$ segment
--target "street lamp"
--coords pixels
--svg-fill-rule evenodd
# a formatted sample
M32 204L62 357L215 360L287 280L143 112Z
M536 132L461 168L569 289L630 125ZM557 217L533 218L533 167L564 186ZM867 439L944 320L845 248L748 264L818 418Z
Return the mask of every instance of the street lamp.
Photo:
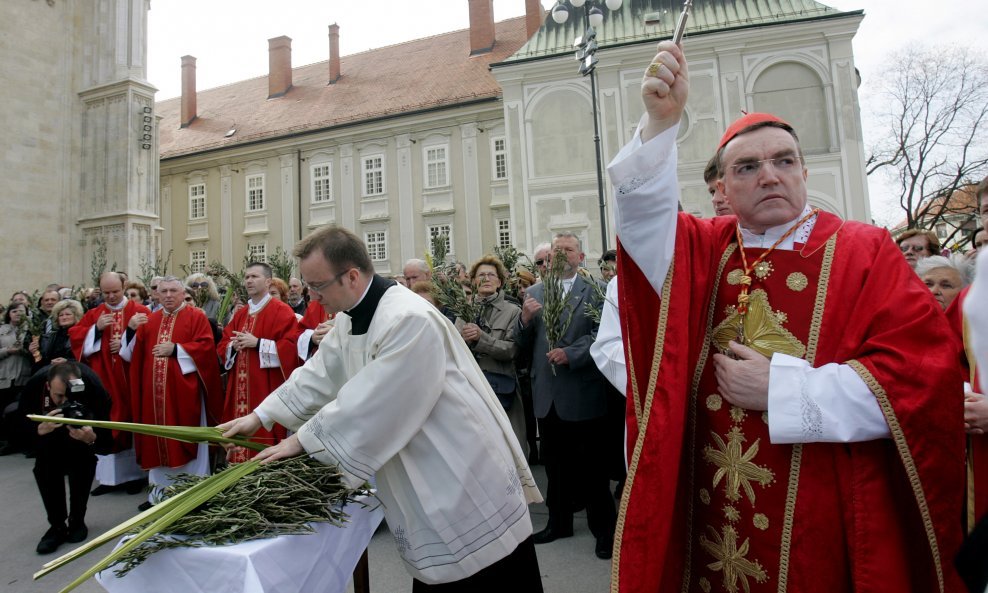
M570 9L567 4L574 9L583 8L584 34L575 40L574 45L577 49L576 58L580 63L579 71L581 75L590 77L591 85L592 112L594 128L594 140L596 156L596 171L602 242L602 253L607 251L608 247L606 212L606 205L604 193L597 100L596 65L598 60L595 54L598 47L595 30L603 24L604 12L595 0L558 0L551 12L552 19L558 24L568 21ZM622 6L622 0L605 0L604 4L609 11L616 11Z

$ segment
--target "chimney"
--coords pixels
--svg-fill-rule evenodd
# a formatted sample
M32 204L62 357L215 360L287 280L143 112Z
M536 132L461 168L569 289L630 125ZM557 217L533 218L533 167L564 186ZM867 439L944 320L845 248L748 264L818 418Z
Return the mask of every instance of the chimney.
M291 38L284 36L269 39L269 91L268 100L285 95L292 86L291 45Z
M188 127L197 117L196 76L196 58L190 55L186 55L181 58L181 83L182 87L181 96L181 111L180 128Z
M495 32L493 10L493 0L469 0L469 7L471 56L491 52L495 42Z
M329 26L329 84L333 84L341 77L340 68L339 43L339 25L335 23Z
M531 38L541 27L545 17L545 11L540 0L526 0L526 28L527 38Z

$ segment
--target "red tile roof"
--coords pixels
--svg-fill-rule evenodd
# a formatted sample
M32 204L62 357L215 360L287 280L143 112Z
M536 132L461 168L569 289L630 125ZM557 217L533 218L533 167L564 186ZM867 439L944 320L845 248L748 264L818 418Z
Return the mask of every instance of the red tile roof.
M159 147L161 159L167 158L367 120L389 115L498 97L502 90L488 69L489 63L503 61L527 41L524 16L496 23L495 46L491 52L470 57L469 29L457 31L341 57L341 78L333 85L328 84L328 61L293 68L293 86L285 96L267 100L267 75L197 92L198 117L188 128L180 128L180 97L156 103L156 112L160 116ZM237 132L228 139L224 135L235 126Z

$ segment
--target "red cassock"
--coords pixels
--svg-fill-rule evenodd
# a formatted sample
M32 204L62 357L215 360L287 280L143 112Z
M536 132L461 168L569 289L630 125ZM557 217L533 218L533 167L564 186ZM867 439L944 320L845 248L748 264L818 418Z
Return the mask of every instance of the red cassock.
M122 337L131 318L136 313L150 314L149 309L128 299L123 308L115 311L103 304L87 312L79 323L69 329L69 335L73 352L77 360L86 364L97 374L111 398L110 420L120 422L131 422L129 379L129 364L120 357L118 353L111 353L110 349L112 337ZM100 350L89 357L83 357L83 347L90 328L95 326L100 316L107 313L112 314L114 318L112 325L105 327L100 336ZM130 448L132 442L131 433L123 431L113 431L114 441L113 453Z
M313 300L308 305L306 311L301 320L297 321L302 330L313 330L321 323L331 318L326 312L321 304Z
M274 340L280 364L277 368L261 368L261 355L258 348L243 350L236 354L235 362L228 374L226 396L222 416L224 422L249 414L257 406L276 388L284 382L297 365L297 341L300 331L294 311L287 304L272 298L256 314L250 314L247 306L241 307L225 327L222 339L217 349L221 361L225 364L228 346L234 331L249 333L260 339ZM262 428L253 437L260 441L274 445L286 436L286 430L277 424L273 433ZM229 459L234 462L242 462L254 456L256 452L238 448Z
M163 309L151 314L148 322L137 329L131 365L132 405L135 422L160 425L199 426L203 397L207 403L215 398L222 398L222 390L211 327L204 313L199 309L183 305L171 314L165 314ZM197 444L135 434L135 446L138 464L145 469L157 467L177 467L187 463L196 457ZM178 345L194 360L197 371L183 375L177 356ZM169 357L154 357L151 352L156 344L170 342L176 344L176 353Z
M959 545L964 452L961 383L954 350L938 345L952 343L939 306L905 263L888 232L821 213L806 244L793 251L774 251L755 272L744 328L749 345L767 355L777 351L807 360L815 368L831 363L849 364L876 396L893 438L855 443L770 444L766 413L734 407L718 394L712 355L736 336L742 263L735 239L735 217L701 219L679 214L673 264L660 298L626 251L620 250L620 308L629 376L627 421L629 469L620 512L611 589L625 592L794 591L809 593L961 590L952 560ZM811 409L803 415L804 431L813 432L817 418ZM747 249L747 260L752 263L764 249Z
M981 518L988 514L988 435L968 435L967 482L965 505L965 527L969 533ZM963 290L947 308L946 313L952 329L964 348L960 363L965 380L970 383L974 392L978 392L980 374L976 364L963 312L963 305L969 291L969 287Z

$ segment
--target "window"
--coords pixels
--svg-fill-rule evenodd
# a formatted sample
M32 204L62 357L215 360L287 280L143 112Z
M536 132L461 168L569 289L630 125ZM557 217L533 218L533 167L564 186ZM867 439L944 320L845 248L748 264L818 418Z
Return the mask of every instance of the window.
M374 231L372 232L366 232L364 236L364 240L369 254L372 261L385 261L388 259L387 250L387 238L386 231Z
M438 225L432 225L428 227L428 250L430 255L434 255L433 246L433 241L436 237L445 236L446 253L451 256L453 252L452 247L453 246L451 224L442 224Z
M256 262L266 262L266 243L254 243L252 244L248 244L247 248L248 260Z
M365 157L362 162L364 184L363 191L363 196L374 196L384 194L383 160L383 156L379 156Z
M512 245L511 237L510 220L506 218L496 220L496 244L501 249L509 247Z
M947 238L948 232L947 224L943 222L935 224L936 233L937 237L942 240Z
M247 212L265 210L264 185L264 174L254 175L246 177L247 197Z
M197 250L195 251L191 251L190 256L190 269L192 273L201 273L205 272L207 258L205 250Z
M443 187L449 185L447 171L447 150L445 146L437 146L425 148L426 174L426 187L430 188Z
M195 184L189 186L189 219L201 219L206 217L206 189L205 184Z
M331 202L333 199L332 192L331 163L326 163L311 166L312 190L312 202L316 203Z
M502 180L507 179L507 165L506 142L505 137L497 137L492 140L493 170L493 178L496 180Z
M754 84L753 105L756 111L775 114L789 122L798 131L801 148L808 153L817 153L829 150L830 144L830 118L828 112L824 86L818 75L808 67L802 64L791 62L783 62L771 66L762 72Z

